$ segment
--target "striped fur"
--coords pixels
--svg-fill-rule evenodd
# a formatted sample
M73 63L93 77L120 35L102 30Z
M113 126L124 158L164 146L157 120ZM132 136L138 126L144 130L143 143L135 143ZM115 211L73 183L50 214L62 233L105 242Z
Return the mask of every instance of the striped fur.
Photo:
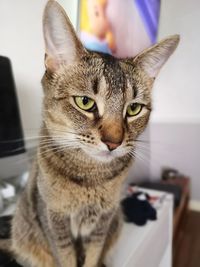
M149 119L151 108L151 89L157 72L174 50L178 42L178 36L171 36L135 58L129 59L117 59L111 56L85 50L78 39L64 11L55 1L51 0L47 4L44 14L44 33L46 49L45 63L46 69L42 82L44 91L43 110L43 120L40 135L40 141L35 162L26 187L18 203L17 208L12 224L12 249L20 262L30 267L94 267L101 266L102 262L110 248L116 241L120 231L122 219L119 205L121 189L132 161L136 140L146 127ZM82 111L73 100L73 96L86 96L95 100L97 107L93 112ZM142 104L142 111L136 117L128 117L126 111L129 104L134 102ZM119 144L113 151L109 151L106 143Z

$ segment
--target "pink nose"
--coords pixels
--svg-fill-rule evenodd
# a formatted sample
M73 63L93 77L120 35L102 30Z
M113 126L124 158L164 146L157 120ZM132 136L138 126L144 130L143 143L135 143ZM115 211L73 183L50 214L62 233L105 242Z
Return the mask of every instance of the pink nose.
M115 149L119 146L120 146L122 142L115 143L108 141L104 140L106 141L102 140L102 142L106 144L109 150L111 151Z

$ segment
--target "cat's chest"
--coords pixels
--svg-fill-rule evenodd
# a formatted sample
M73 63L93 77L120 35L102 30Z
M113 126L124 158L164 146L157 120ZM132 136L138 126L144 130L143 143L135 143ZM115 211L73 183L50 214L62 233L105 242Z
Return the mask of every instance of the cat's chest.
M71 230L75 238L79 234L86 236L94 229L97 222L101 215L115 209L119 204L119 202L121 179L115 179L103 184L93 187L95 186L86 187L78 185L69 181L69 179L65 179L60 176L55 177L44 175L39 175L37 180L38 184L38 188L41 196L49 209L55 212L65 214L66 217L70 218Z
M70 214L70 226L73 237L76 238L79 236L85 237L91 234L91 233L94 229L100 218L103 210L96 205L94 204L92 205L83 206L80 210L73 210L75 211Z

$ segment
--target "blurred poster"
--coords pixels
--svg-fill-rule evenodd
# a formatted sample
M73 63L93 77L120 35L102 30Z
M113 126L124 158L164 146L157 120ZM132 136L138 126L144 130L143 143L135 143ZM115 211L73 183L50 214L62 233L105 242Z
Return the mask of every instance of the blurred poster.
M144 49L150 46L156 42L159 18L160 4L160 0L80 0L80 37L85 47L90 50L108 53L120 58L129 57L133 57Z

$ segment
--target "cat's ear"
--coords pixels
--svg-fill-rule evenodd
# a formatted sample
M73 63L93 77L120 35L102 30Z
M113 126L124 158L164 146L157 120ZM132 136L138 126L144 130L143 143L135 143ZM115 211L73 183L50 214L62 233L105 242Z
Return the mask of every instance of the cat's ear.
M63 65L67 65L72 64L78 60L81 55L85 51L81 43L76 35L75 31L70 21L63 8L54 0L50 0L47 4L44 11L43 20L43 29L45 44L45 65L47 69L51 72L55 72Z
M142 68L149 76L149 77L154 78L156 77L159 71L164 64L177 47L180 38L179 35L174 35L172 36L167 37L169 38L164 39L157 44L145 50L140 54L134 58L134 62Z

